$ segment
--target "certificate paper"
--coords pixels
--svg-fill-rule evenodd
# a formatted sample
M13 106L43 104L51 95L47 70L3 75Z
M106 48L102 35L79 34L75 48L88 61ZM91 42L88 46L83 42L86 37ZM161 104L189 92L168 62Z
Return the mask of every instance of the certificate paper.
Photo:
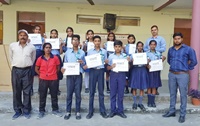
M99 54L92 54L94 55L90 55L85 57L86 63L88 68L92 68L97 67L102 65L101 55Z
M126 59L113 59L113 61L112 62L116 64L116 67L113 68L113 71L118 72L127 72L129 68L128 67L128 60Z
M129 44L129 54L131 54L135 53L136 48L136 44Z
M52 49L60 49L60 43L59 39L45 39L46 44L47 43L50 43L52 45Z
M162 59L158 60L154 60L149 63L150 67L151 66L149 70L150 72L163 70L163 66Z
M64 63L63 69L64 67L65 70L64 75L80 75L80 63Z
M72 37L68 37L67 40L67 46L68 48L72 48L73 46L71 42L72 42Z
M28 34L30 41L30 43L34 45L37 44L42 44L42 39L40 34Z
M107 47L107 51L114 52L115 52L114 47L114 42L113 41L109 41L106 43Z
M133 59L133 65L140 65L147 64L147 57L146 53L134 53L133 55L132 53Z
M92 42L88 42L87 45L87 51L91 50L89 49L94 49L94 43Z

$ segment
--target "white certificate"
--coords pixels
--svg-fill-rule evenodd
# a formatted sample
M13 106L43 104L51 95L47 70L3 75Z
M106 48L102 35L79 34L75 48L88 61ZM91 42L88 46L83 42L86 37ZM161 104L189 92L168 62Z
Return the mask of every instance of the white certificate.
M28 34L30 41L30 43L34 45L37 44L42 44L42 41L41 34Z
M134 53L133 55L132 53L133 59L133 65L140 65L147 64L147 57L146 53Z
M113 68L113 71L118 72L127 72L129 68L128 67L128 60L126 59L113 59L112 63L113 61L113 65L115 63L116 65L117 66Z
M149 70L150 72L163 70L163 66L162 59L158 60L154 60L149 63L150 67L151 66Z
M129 44L129 54L131 54L135 53L136 48L136 44Z
M60 49L60 42L58 38L56 39L45 39L46 44L47 43L50 43L52 45L52 49Z
M64 67L65 70L64 75L80 75L80 63L64 63L63 69Z
M109 41L106 43L107 47L107 51L114 52L115 52L114 47L114 42L113 41Z
M91 50L89 49L94 49L94 43L92 42L88 42L87 45L87 51Z
M71 42L72 42L72 37L68 37L67 40L67 46L68 48L72 48L73 46Z
M86 63L88 68L92 68L97 67L102 65L101 55L99 53L97 54L90 55L85 57Z

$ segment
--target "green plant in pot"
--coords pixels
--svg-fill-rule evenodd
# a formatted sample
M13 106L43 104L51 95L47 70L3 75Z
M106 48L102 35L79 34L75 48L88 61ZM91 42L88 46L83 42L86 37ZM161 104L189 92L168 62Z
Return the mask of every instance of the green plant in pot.
M191 100L193 105L198 106L200 106L200 91L199 91L195 89L190 89L189 94L187 95L191 96Z

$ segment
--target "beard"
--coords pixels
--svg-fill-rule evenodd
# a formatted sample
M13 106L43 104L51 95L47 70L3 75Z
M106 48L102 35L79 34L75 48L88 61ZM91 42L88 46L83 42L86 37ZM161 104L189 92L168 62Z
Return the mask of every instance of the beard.
M176 44L174 42L174 46L179 46L183 43Z

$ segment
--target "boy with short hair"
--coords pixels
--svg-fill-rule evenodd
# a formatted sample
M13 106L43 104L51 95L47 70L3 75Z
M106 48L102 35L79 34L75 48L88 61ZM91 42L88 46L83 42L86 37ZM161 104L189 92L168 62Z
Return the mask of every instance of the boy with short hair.
M130 57L129 57L124 53L121 52L122 48L122 42L120 41L116 41L115 40L114 45L115 52L109 56L108 61L108 65L110 65L106 68L109 70L111 70L110 77L110 101L111 111L109 115L110 118L115 117L113 116L118 115L123 118L127 118L123 111L123 103L124 91L126 83L126 73L124 72L114 72L113 69L114 67L115 69L116 65L117 64L113 63L113 59L127 59L130 63ZM116 106L116 96L118 96L117 100L117 104L118 108Z
M67 112L65 116L64 117L65 120L68 120L70 118L71 114L71 110L73 94L75 91L76 101L76 109L75 111L76 115L76 119L79 120L81 119L80 109L81 103L81 98L82 80L82 73L84 72L83 67L85 64L84 59L85 55L84 51L78 48L78 47L80 43L80 36L78 35L73 35L72 38L72 43L73 47L72 49L68 49L65 54L64 62L72 63L76 63L76 62L80 63L80 74L78 75L67 75L66 81L67 91L67 101L66 110ZM65 71L65 70L63 67L62 70L63 74Z

